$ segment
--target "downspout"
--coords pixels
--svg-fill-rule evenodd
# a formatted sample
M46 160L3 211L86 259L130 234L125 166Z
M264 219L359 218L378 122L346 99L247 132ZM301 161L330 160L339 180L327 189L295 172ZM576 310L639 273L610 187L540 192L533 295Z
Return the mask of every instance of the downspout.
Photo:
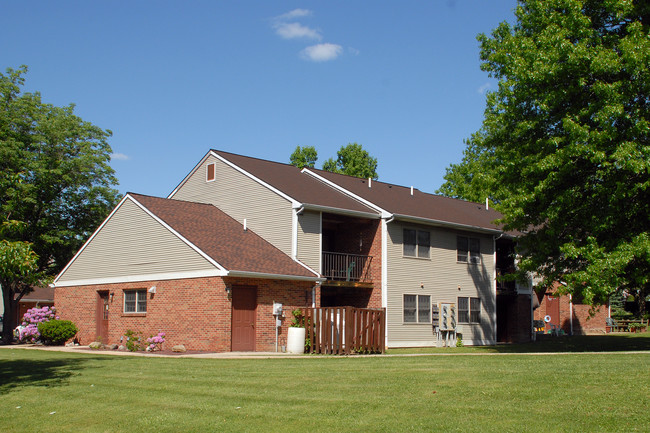
M497 311L496 305L497 301L497 272L496 265L497 261L496 242L497 238L493 235L493 281L494 307L495 307L493 311L492 318L494 325L494 344L496 344L498 339L497 334L497 315L496 311Z
M572 296L573 295L569 294L570 308L570 334L572 337L573 333L573 309Z

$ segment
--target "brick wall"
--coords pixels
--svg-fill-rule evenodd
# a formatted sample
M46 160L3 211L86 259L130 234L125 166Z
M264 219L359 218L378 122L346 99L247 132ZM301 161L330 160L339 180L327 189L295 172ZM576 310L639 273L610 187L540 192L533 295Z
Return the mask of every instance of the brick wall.
M606 320L609 315L607 306L592 307L589 305L574 303L572 309L569 295L559 297L560 305L560 326L567 334L571 334L571 316L573 317L573 335L582 335L605 333ZM543 296L540 302L540 307L534 311L534 320L542 320L549 312L547 309L547 297ZM554 291L548 291L545 295L553 295ZM573 310L573 314L571 315L571 309Z
M162 332L167 333L164 348L170 349L173 345L182 344L189 350L224 352L231 349L231 299L225 289L227 285L240 285L257 286L257 302L256 347L258 351L269 351L275 349L275 320L272 314L273 301L283 303L286 317L280 330L279 340L281 345L286 344L286 333L291 321L291 311L298 307L311 306L313 283L307 282L258 279L212 277L204 278L68 287L57 287L55 294L56 313L63 319L73 321L80 330L77 336L82 344L88 344L96 339L95 308L99 291L108 291L111 295L109 299L109 327L107 344L124 344L124 338L120 339L128 329L140 332L146 337ZM124 290L137 289L147 289L156 285L156 294L147 294L147 314L123 314Z

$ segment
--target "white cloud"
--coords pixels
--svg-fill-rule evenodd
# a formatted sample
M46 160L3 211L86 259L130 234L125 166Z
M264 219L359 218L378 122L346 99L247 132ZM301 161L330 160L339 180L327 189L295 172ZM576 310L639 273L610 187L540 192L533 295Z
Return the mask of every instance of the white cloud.
M309 16L313 13L310 10L298 8L281 15L275 18L276 21L286 21L301 17Z
M322 37L318 31L307 26L305 26L299 23L290 23L283 22L274 24L274 28L277 34L286 39L305 38L320 40Z
M477 92L480 94L485 94L487 90L489 90L491 86L491 85L489 82L484 84L477 89Z
M304 59L309 60L316 62L322 62L326 61L333 60L340 56L343 50L343 49L340 45L328 43L324 43L307 47L301 51L301 55Z
M113 153L110 155L110 159L113 160L130 160L130 158L128 155L121 153Z

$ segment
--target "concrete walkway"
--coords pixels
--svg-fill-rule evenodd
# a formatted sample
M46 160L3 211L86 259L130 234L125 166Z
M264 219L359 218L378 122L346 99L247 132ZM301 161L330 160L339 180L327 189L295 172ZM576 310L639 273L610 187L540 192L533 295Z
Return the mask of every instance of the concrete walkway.
M0 349L16 349L37 350L59 352L107 355L116 356L166 357L173 358L204 358L227 359L248 359L271 358L291 358L312 357L312 355L296 354L276 352L224 352L218 353L214 352L186 353L134 352L117 350L97 349L92 349L87 346L76 346L72 347L64 346L46 346L34 344L21 344L19 345L0 345Z
M650 355L650 351L601 351L579 352L537 352L523 353L513 352L503 353L493 352L489 353L483 352L477 352L469 353L465 352L455 353L451 352L439 353L384 354L354 355L332 355L296 354L277 352L223 352L219 353L211 352L177 353L167 353L134 352L114 350L97 350L91 349L87 346L76 346L72 347L60 346L47 346L32 344L21 344L17 345L0 346L0 350L35 350L115 356L130 356L176 358L221 359L270 359L277 358L298 359L315 359L322 358L339 359L344 357L353 358L384 357L384 358L399 357L446 356L539 356L560 355L631 354L645 354Z

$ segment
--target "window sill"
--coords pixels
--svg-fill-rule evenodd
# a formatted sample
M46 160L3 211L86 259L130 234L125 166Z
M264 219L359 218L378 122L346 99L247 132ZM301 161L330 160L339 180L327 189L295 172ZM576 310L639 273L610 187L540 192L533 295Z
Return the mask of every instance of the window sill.
M415 322L402 322L403 325L412 326L418 325L421 326L431 326L431 322L419 322L421 323Z
M408 256L404 255L401 257L408 259L413 259L427 261L431 261L431 259L430 257L426 257Z
M123 312L122 314L121 312L121 317L146 317L146 313L127 313Z

